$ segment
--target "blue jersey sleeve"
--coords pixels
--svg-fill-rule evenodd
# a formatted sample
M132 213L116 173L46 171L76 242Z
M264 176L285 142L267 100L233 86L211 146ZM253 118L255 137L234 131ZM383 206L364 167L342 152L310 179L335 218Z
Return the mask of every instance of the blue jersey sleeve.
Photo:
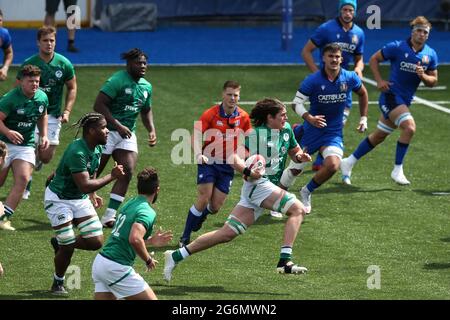
M431 56L430 63L427 69L427 70L432 71L436 70L438 66L438 58L436 53L433 49L433 54Z
M327 35L327 31L324 25L324 23L317 28L313 34L310 39L313 43L315 46L320 48L327 44L327 40L326 35Z
M300 86L298 90L299 92L306 96L311 96L313 92L313 84L312 75L308 75L305 79Z
M362 85L362 82L358 75L354 72L351 72L351 82L350 80L352 91L356 92L359 91Z
M0 29L1 47L3 49L7 49L11 44L11 37L7 29L3 28Z
M397 51L399 47L399 42L395 41L387 44L381 49L381 52L385 60L391 60L395 59Z

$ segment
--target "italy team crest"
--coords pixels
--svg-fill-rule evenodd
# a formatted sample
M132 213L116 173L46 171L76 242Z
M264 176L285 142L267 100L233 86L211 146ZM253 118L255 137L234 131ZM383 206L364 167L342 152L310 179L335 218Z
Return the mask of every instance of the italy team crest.
M342 92L346 92L348 91L348 87L346 82L342 82L340 85L340 91Z
M351 40L353 44L357 45L359 40L358 41L358 36L357 35L353 35Z
M422 58L422 64L428 64L430 61L429 56L427 55L423 55Z

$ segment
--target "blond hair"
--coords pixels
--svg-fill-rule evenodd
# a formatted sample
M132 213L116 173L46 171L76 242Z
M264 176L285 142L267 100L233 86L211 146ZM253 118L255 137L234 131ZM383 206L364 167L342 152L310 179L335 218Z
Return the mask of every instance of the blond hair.
M410 23L411 28L412 28L417 25L419 25L428 26L430 29L431 31L432 26L431 24L426 17L422 16L417 16L417 17L413 19Z

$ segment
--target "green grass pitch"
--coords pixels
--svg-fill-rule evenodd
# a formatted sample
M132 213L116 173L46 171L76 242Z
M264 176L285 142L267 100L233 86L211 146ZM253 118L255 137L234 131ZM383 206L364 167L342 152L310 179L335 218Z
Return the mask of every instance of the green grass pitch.
M174 248L182 231L187 211L196 197L196 165L174 165L171 161L171 150L179 141L171 141L171 133L178 128L192 129L193 123L205 109L221 98L221 88L225 80L234 79L242 84L241 101L255 101L264 97L276 97L284 101L291 101L300 82L307 74L306 68L301 66L261 67L150 67L146 77L154 87L154 114L159 142L155 148L147 147L145 130L139 120L138 128L139 156L137 171L148 165L158 168L161 179L161 192L155 208L158 214L157 225L174 231L174 239L169 247L154 249L159 264L156 270L144 274L144 264L138 259L135 266L162 300L184 299L258 299L279 300L302 299L448 299L450 295L450 226L448 222L450 195L433 193L450 193L449 129L450 115L421 105L412 105L412 112L417 124L417 132L405 161L405 173L413 184L403 187L394 184L390 178L398 132L360 161L353 171L352 187L341 185L339 173L313 194L313 213L305 218L294 248L294 260L309 268L309 273L299 276L275 274L284 223L265 214L243 235L231 242L192 256L176 268L170 286L162 280L163 252L169 248ZM61 144L52 163L33 175L33 187L30 199L22 201L12 219L17 232L0 231L0 260L6 272L0 280L0 299L56 299L47 292L52 284L53 252L48 239L53 235L43 207L44 180L56 166L66 146L73 138L74 130L62 130ZM77 68L78 98L70 120L74 122L84 113L91 110L100 86L117 68ZM70 293L68 299L93 299L91 265L96 252L76 251L71 262L72 270L67 276ZM193 235L219 228L239 198L242 179L236 174L232 191L223 208L217 215L209 217L200 232ZM347 156L367 134L358 134L355 129L358 121L358 106L354 107L344 132ZM448 91L418 91L419 96L432 101L449 100ZM375 128L379 113L377 105L369 105L369 132ZM440 85L450 86L450 71L448 65L439 68ZM296 181L292 191L296 193L313 175L308 171ZM11 88L16 69L12 69L7 82L0 83L0 94ZM0 200L4 201L11 185L11 172L7 182L0 190ZM375 87L367 86L372 101L379 99ZM98 192L107 201L111 184ZM299 118L289 109L290 123L296 122ZM134 177L127 196L136 193ZM81 277L77 283L76 276L78 271ZM366 76L372 76L366 66ZM252 105L243 105L249 111Z

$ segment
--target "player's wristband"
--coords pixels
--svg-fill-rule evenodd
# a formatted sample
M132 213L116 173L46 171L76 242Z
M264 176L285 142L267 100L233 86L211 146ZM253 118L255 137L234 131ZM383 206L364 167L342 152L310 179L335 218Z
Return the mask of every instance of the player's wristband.
M244 176L248 176L247 177L251 175L251 170L247 167L245 167L243 171Z

